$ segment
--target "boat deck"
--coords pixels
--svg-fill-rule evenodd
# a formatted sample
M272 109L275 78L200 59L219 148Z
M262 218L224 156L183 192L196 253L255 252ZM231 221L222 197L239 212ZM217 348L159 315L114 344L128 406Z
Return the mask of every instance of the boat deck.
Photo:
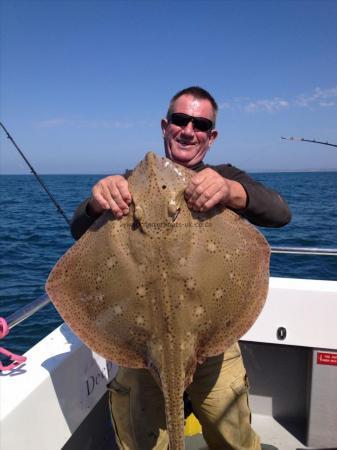
M254 430L260 435L262 446L262 450L305 450L309 449L314 450L327 450L327 447L307 447L302 442L297 439L272 417L268 416L255 414L252 418L252 423ZM186 438L186 450L209 450L201 434ZM330 447L329 450L337 450L337 447Z
M95 414L86 418L86 419L76 431L63 448L63 450L72 450L85 447L88 450L119 450L115 443L113 431L108 412L108 401L104 396L96 407ZM262 445L262 450L304 450L309 449L322 450L315 447L307 447L276 420L270 416L259 414L253 414L252 419L252 424L254 429L260 437ZM208 447L201 433L185 437L186 450L208 450ZM100 417L100 435L93 431L88 442L88 437L87 433L83 432L83 429L97 430L94 424ZM81 439L86 435L86 443ZM104 422L104 426L102 428L102 422ZM101 438L104 434L104 439Z

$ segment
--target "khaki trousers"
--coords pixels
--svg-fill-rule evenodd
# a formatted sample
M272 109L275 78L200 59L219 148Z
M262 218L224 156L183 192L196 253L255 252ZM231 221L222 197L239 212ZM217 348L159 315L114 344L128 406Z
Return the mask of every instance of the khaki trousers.
M204 438L211 450L261 450L260 440L251 427L251 414L248 402L248 383L239 347L237 343L224 354L208 358L202 365L198 365L192 384L186 389L195 415L201 423ZM145 369L133 369L119 368L116 378L108 386L109 391L110 409L118 446L122 450L168 450L168 435L166 429L163 394L149 372Z

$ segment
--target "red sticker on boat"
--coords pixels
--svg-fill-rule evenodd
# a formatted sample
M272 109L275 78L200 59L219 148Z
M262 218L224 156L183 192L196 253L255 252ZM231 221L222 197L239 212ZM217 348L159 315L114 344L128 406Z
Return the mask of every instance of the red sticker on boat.
M336 365L337 367L337 353L330 353L322 352L318 352L317 355L317 364L332 365Z

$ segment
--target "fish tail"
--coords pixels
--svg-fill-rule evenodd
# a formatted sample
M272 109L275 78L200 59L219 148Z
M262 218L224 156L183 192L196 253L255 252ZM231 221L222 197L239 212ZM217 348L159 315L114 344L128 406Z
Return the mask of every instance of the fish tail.
M161 382L164 395L167 427L169 438L169 446L170 450L184 450L185 447L184 442L184 405L183 401L184 385L184 371L174 370L176 376L168 379L162 379Z

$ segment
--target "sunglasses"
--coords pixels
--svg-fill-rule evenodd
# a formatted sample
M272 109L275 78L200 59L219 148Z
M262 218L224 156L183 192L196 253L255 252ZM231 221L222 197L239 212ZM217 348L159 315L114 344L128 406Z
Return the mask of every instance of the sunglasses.
M173 124L180 127L186 127L190 121L191 122L192 122L194 129L204 132L210 131L213 127L213 122L207 118L191 116L183 113L172 113L170 116L169 121Z

